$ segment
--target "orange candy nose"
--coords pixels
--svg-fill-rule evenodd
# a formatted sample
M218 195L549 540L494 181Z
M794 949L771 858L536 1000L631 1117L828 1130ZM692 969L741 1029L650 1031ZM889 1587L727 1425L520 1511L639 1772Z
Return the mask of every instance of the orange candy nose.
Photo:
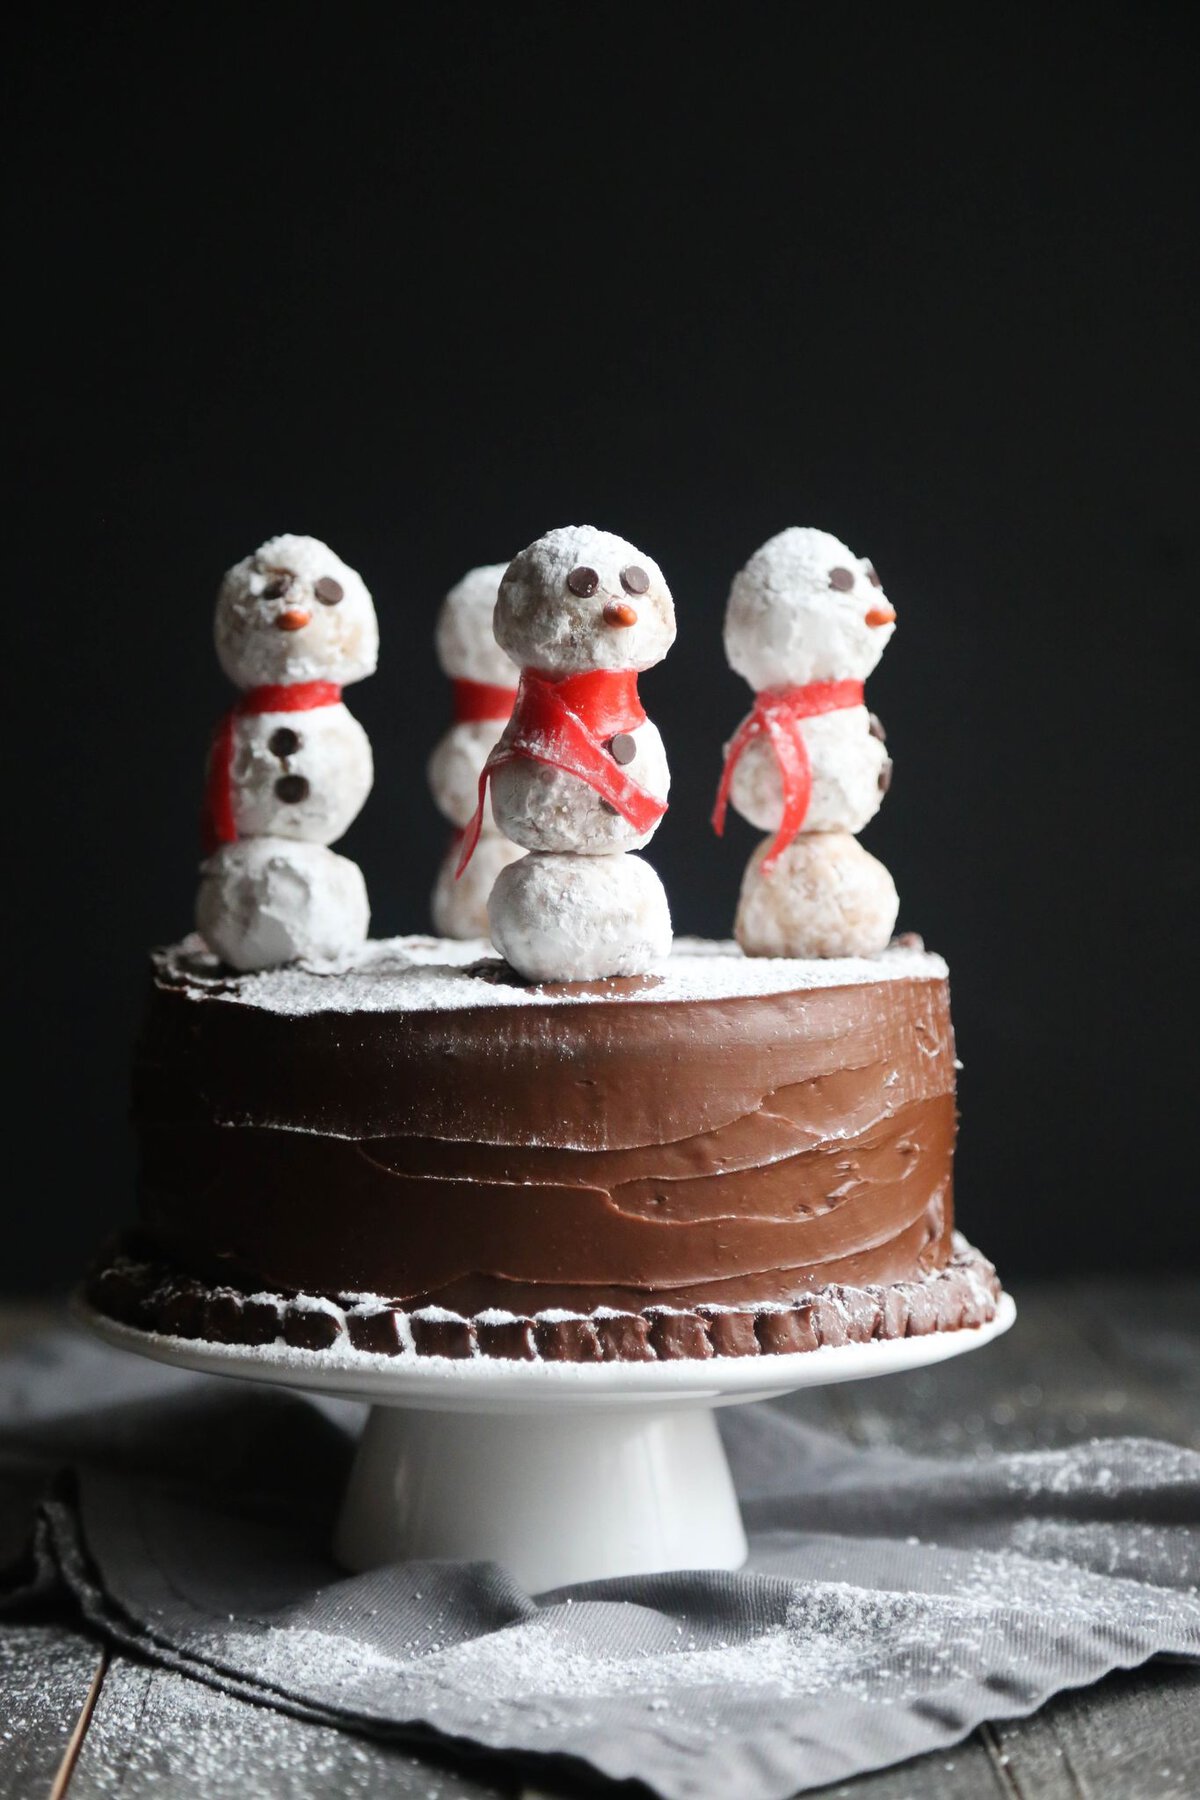
M276 628L286 631L297 631L303 629L310 623L311 615L308 611L296 608L290 608L278 615L274 621Z
M895 610L890 606L874 606L865 615L865 623L871 627L877 627L894 622L896 617Z
M607 602L603 610L603 616L607 624L620 627L630 627L636 624L638 616L636 610L626 602L614 599Z

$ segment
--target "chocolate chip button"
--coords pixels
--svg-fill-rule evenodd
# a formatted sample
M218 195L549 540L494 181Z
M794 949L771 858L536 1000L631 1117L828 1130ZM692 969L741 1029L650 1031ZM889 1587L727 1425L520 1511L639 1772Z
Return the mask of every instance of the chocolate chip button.
M599 576L595 570L585 566L579 566L572 570L566 578L566 585L571 592L578 597L589 597L595 594L599 586Z
M278 758L285 759L296 753L300 746L300 737L292 728L280 727L273 732L268 742L269 749Z
M886 742L886 732L883 724L879 717L872 712L869 716L869 731L871 736L882 742Z
M294 578L290 571L276 571L261 591L264 598L273 599L281 598L288 593L292 585Z
M609 745L610 752L614 760L620 765L627 765L635 759L637 752L636 742L630 734L620 733L613 737Z
M836 567L829 571L829 585L832 589L844 592L853 589L855 579L853 571L842 567Z
M639 565L628 565L621 572L620 577L621 583L626 592L639 595L648 591L650 584L649 574Z
M884 761L880 769L878 779L878 789L881 794L886 794L889 790L892 782L893 760L889 758Z
M343 586L336 579L329 577L322 577L314 585L313 591L315 596L323 605L334 605L341 601L344 596Z
M297 774L287 774L278 778L274 785L275 795L286 804L299 804L309 796L310 784L306 778Z

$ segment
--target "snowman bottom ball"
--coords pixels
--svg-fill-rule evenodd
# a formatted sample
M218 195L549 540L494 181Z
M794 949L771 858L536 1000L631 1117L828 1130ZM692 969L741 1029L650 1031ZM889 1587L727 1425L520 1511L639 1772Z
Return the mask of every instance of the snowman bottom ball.
M456 871L461 857L462 841L459 835L454 836L440 866L431 899L431 910L434 929L439 936L457 940L486 939L489 935L487 904L492 887L501 870L524 855L522 849L492 830L484 829L471 860L461 877L456 879Z
M318 844L279 838L254 838L224 846L204 863L196 907L196 927L216 956L239 971L264 970L299 959L331 960L353 950L367 938L369 907L363 875L355 863Z
M735 937L746 955L815 958L873 956L881 952L891 939L900 903L890 872L848 833L803 833L784 850L768 874L761 868L772 842L767 839L753 855L744 875L735 926Z
M531 853L499 872L487 906L493 945L517 972L530 981L583 981L646 974L668 956L673 939L667 897L658 876L648 864L631 854L592 855Z

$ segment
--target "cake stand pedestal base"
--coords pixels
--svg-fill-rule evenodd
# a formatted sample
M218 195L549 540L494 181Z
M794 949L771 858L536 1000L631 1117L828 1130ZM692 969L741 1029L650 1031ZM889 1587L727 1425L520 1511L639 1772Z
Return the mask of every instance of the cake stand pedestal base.
M745 1560L747 1544L725 1455L711 1410L571 1410L550 1405L533 1414L434 1413L377 1406L371 1410L352 1472L333 1547L338 1560L355 1571L403 1558L487 1559L502 1563L530 1592L603 1576L689 1568L735 1569Z
M992 1321L983 1326L787 1355L683 1361L584 1364L382 1356L339 1347L312 1352L277 1343L254 1348L173 1337L120 1324L79 1303L78 1314L107 1341L173 1365L365 1401L372 1407L350 1479L335 1539L335 1555L355 1571L403 1558L496 1559L533 1594L578 1581L685 1568L735 1568L746 1557L746 1542L713 1408L774 1397L796 1389L916 1369L983 1346L1012 1325L1016 1307L1005 1294Z

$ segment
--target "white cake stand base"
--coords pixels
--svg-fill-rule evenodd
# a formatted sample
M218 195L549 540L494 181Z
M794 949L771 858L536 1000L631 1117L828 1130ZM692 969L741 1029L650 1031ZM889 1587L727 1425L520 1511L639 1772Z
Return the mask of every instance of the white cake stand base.
M731 1478L711 1410L617 1411L567 1410L551 1405L540 1414L440 1413L373 1407L355 1461L334 1543L336 1557L353 1570L404 1557L489 1559L505 1563L532 1592L606 1575L692 1567L737 1568L745 1559L747 1546Z
M342 1349L306 1351L278 1345L250 1348L169 1337L117 1323L80 1304L79 1316L106 1341L177 1366L337 1395L371 1404L335 1534L334 1552L345 1567L360 1570L403 1558L489 1559L505 1564L530 1593L598 1578L686 1568L735 1568L746 1558L746 1539L713 1410L716 1406L769 1398L793 1390L925 1367L982 1346L1011 1327L1016 1307L1006 1294L993 1321L982 1327L789 1355L687 1362L575 1364L390 1358Z

